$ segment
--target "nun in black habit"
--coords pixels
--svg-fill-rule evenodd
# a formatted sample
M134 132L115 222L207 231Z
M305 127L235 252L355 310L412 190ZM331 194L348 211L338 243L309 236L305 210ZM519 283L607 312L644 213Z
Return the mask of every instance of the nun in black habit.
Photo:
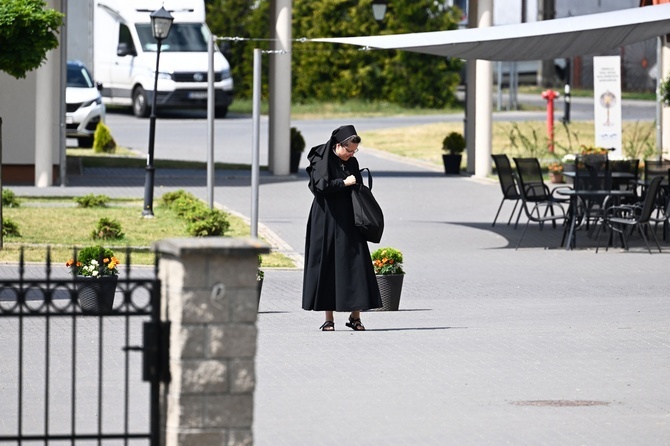
M355 226L351 195L352 187L362 183L358 161L354 156L361 140L352 124L334 130L328 142L312 148L308 155L310 164L307 170L310 178L309 187L314 196L307 224L302 305L304 310L326 311L326 321L320 328L324 331L335 330L333 311L351 312L346 326L356 331L366 330L360 319L360 311L382 307L382 303L372 264L367 242Z

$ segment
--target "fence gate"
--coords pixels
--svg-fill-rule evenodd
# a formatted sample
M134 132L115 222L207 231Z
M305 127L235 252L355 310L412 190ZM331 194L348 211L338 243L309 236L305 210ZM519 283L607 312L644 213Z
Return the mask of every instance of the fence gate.
M12 266L0 265L0 444L159 445L159 382L168 380L167 351L167 323L160 323L160 283L157 277L157 267L130 267L130 251L115 286L111 286L113 301L110 309L100 305L105 286L70 276L60 262L56 273L52 273L49 250L46 263L38 266L24 264L22 252L20 264Z

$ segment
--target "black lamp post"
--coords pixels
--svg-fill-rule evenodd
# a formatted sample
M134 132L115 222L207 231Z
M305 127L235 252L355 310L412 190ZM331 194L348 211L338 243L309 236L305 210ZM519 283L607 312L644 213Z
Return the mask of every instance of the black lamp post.
M372 7L373 15L376 21L382 21L384 18L387 9L387 5L388 1L386 0L372 0Z
M159 70L159 63L162 40L168 37L172 25L173 19L170 13L162 7L150 14L151 21L152 35L157 41L157 50L155 74L150 122L149 144L146 171L145 183L144 204L142 216L149 218L154 216L153 211L154 167L153 165L154 153L155 129L156 116L155 114L157 95L157 86Z

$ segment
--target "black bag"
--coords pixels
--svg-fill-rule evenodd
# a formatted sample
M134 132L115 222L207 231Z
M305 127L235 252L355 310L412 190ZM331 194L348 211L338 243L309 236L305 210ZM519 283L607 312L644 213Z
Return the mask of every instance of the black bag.
M384 219L382 210L371 191L372 187L372 177L369 169L365 168L359 171L368 170L368 186L360 184L354 186L351 194L354 214L354 222L366 240L375 243L379 243L383 234L384 226Z

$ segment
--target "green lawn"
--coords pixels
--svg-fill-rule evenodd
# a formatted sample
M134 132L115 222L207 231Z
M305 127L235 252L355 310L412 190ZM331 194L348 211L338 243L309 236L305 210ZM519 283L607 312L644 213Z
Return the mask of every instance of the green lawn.
M0 261L15 262L19 260L19 248L24 245L25 261L34 262L45 261L46 246L51 246L51 256L53 264L64 263L72 256L74 245L80 247L97 244L112 248L120 259L125 263L124 254L127 247L133 248L132 260L133 264L153 264L151 245L156 240L174 237L187 237L186 223L171 211L160 205L154 206L154 218L141 218L143 201L135 199L111 200L106 208L85 208L75 207L73 198L20 198L21 206L17 208L3 208L3 217L11 219L19 225L20 237L8 236L4 237L4 246L0 253ZM118 220L125 235L124 239L109 241L95 241L90 237L99 220L103 217ZM250 228L239 218L229 215L230 228L225 236L240 237L250 237ZM263 267L296 267L292 261L278 252L263 256Z

